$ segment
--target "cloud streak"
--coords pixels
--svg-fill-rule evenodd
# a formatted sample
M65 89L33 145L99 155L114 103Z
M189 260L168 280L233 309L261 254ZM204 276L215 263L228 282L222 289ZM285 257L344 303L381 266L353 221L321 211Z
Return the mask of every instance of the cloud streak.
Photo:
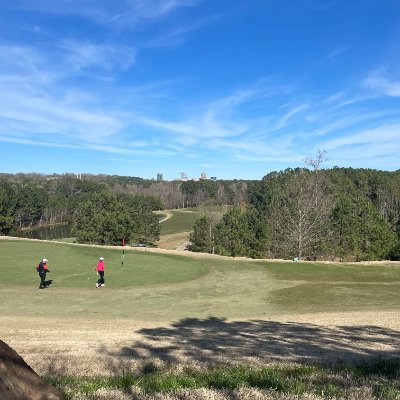
M83 150L112 155L119 154L121 159L139 155L162 158L167 161L172 157L198 160L198 164L218 167L224 159L238 166L245 162L260 165L296 166L318 149L327 149L332 162L352 160L370 167L374 160L392 159L399 149L400 127L399 103L400 87L398 76L389 74L389 69L367 66L356 74L361 78L341 87L338 79L329 81L329 71L337 68L341 70L344 57L355 46L339 39L321 44L318 54L326 69L315 82L290 68L269 69L272 64L283 65L283 58L272 59L270 52L261 58L256 42L249 45L250 36L242 37L225 54L222 48L223 37L217 20L225 28L234 27L218 7L199 0L120 0L99 2L92 0L39 1L17 0L0 8L29 14L27 19L20 24L18 35L27 34L29 25L29 40L19 41L17 34L0 40L0 139L3 143ZM181 52L187 39L192 37L194 45ZM243 14L251 15L251 6L242 7ZM309 9L314 10L318 2L311 0ZM321 18L328 13L329 9L318 11ZM222 49L211 47L213 38ZM265 70L256 66L257 62L264 63ZM334 49L328 55L322 49ZM242 46L243 54L235 48ZM209 31L202 29L214 25Z
M145 23L155 22L165 18L178 9L188 7L193 7L199 4L201 0L120 0L108 1L86 0L78 2L74 0L52 1L54 0L43 0L35 2L28 0L20 0L6 6L26 10L31 10L47 14L51 14L61 16L77 16L101 25L127 30L132 30Z
M126 70L133 66L135 62L137 50L136 48L127 46L111 44L102 44L69 40L61 42L59 46L61 50L66 51L65 64L74 71L80 71L92 68L99 68L111 72L117 70Z
M369 89L388 96L395 97L400 97L400 80L391 80L385 77L378 75L372 75L363 81L365 87Z

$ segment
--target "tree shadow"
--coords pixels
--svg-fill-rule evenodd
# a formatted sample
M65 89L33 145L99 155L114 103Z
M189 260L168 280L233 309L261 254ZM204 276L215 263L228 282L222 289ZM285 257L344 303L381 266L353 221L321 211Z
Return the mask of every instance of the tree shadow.
M266 321L262 320L242 321L227 321L222 318L210 317L206 319L192 318L182 319L169 327L145 328L136 332L144 338L111 354L122 362L133 359L159 361L163 363L188 363L197 365L250 363L249 364L284 362L292 362L304 364L332 365L338 363L351 364L370 361L382 357L389 358L400 357L400 331L374 326L346 326L328 327L307 323Z

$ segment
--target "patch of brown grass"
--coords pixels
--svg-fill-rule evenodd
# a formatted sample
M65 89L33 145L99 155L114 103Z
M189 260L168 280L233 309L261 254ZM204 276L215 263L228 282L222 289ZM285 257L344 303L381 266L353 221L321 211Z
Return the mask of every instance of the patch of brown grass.
M183 233L179 233L164 235L161 236L159 241L155 243L157 244L158 248L169 250L173 250L177 249L180 245L188 241L189 239L190 232L181 232Z

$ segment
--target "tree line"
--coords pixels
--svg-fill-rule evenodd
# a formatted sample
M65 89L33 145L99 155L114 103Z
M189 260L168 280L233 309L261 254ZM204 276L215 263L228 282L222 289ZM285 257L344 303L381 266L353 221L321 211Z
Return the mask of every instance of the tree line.
M70 223L73 228L72 232L79 243L114 244L120 244L123 239L149 243L158 239L159 233L159 227L158 220L152 211L162 209L163 205L158 197L144 196L131 196L123 194L113 193L108 184L100 181L78 178L72 175L56 176L44 176L36 174L2 175L0 179L0 233L8 235L20 235L22 229L61 223Z
M81 175L0 174L0 234L16 234L22 228L59 223L71 223L78 241L84 243L119 244L123 239L146 243L153 243L159 237L159 225L153 211L168 208L194 207L204 205L210 209L218 205L229 205L228 211L221 216L216 212L207 212L195 223L191 236L192 250L234 256L246 256L256 258L281 258L355 260L400 259L400 171L391 172L366 169L341 168L321 169L323 155L319 154L316 159L308 159L306 168L289 169L269 173L259 181L157 181L138 178L101 175Z
M268 173L261 181L253 182L248 189L248 203L239 207L233 207L220 219L216 221L205 214L195 223L191 237L191 250L233 256L245 256L255 258L294 258L312 260L331 260L352 261L388 259L400 259L400 171L392 172L363 169L342 168L320 169L321 159L308 159L308 168L287 169L283 171Z
M60 223L67 223L73 225L78 242L105 243L105 238L93 233L98 228L100 230L101 222L107 222L106 227L114 232L106 242L110 244L129 236L134 240L148 243L155 240L159 233L158 224L154 224L156 217L150 215L153 210L193 207L205 201L210 201L216 204L241 204L247 200L247 181L171 181L156 181L133 177L81 174L83 175L65 174L46 175L31 173L33 174L0 174L0 234L17 235L25 228L31 228ZM90 209L94 210L102 217L97 219L96 224L89 219L91 214L94 219L95 213L90 214ZM118 230L112 220L120 222L124 227ZM108 216L104 215L100 206L109 210ZM83 226L91 227L92 231L89 235L89 227L83 234ZM78 222L85 220L85 224ZM146 234L146 227L150 229Z

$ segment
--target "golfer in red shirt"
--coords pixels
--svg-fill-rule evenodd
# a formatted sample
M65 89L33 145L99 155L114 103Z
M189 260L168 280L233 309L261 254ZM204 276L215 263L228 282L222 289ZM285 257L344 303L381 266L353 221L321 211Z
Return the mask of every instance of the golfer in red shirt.
M105 286L104 273L104 258L102 257L100 257L96 267L95 270L97 273L99 277L99 278L96 284L96 288L100 287L101 286Z

